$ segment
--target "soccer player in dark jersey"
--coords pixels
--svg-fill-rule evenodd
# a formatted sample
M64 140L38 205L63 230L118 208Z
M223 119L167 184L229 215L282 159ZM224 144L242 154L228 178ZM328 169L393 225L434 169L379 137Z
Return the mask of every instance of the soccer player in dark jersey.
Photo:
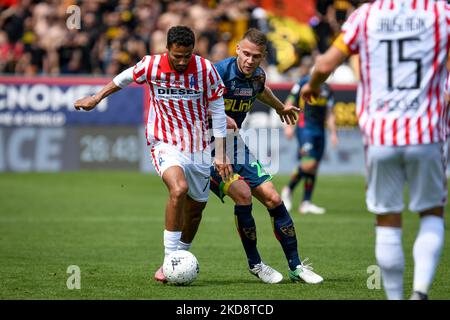
M317 206L311 202L313 192L315 184L317 171L325 149L326 141L326 134L325 130L327 123L330 130L330 137L333 147L337 144L338 140L336 131L334 111L333 113L334 100L333 93L330 87L325 83L321 85L321 90L319 99L312 105L303 101L300 96L300 90L309 80L309 75L300 79L298 83L294 85L286 101L287 106L295 105L300 107L305 111L300 115L295 129L289 125L285 129L285 133L288 138L291 138L295 132L299 147L299 151L298 155L300 163L291 177L290 182L282 190L281 196L287 209L291 211L292 205L292 201L291 194L302 179L304 180L304 189L303 200L299 206L298 211L303 214L325 214L325 209Z
M313 272L311 266L301 261L297 250L297 238L293 222L288 212L272 182L272 176L264 170L260 163L249 150L239 134L234 134L234 145L228 157L232 159L234 174L233 178L225 182L211 169L211 189L222 201L226 194L235 202L234 212L236 225L247 257L250 273L256 276L266 283L279 283L283 277L281 273L270 267L263 262L257 248L256 226L252 213L252 195L256 198L266 207L271 218L275 236L280 243L288 262L289 269L288 274L291 280L295 282L302 280L308 283L319 283L323 281L322 277ZM233 128L238 132L253 102L257 99L275 109L283 122L295 125L297 113L301 110L294 106L286 107L265 84L266 77L263 69L259 66L265 56L267 45L267 38L263 33L255 29L249 29L237 46L237 56L223 60L215 64L216 69L220 75L227 89L224 98L227 120L227 128ZM189 228L195 228L195 223L184 224ZM183 234L192 234L183 230Z

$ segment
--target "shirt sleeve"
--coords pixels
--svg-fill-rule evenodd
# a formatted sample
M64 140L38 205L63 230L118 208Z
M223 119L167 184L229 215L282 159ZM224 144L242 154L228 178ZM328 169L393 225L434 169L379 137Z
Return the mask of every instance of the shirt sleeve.
M135 67L131 67L120 73L120 74L113 78L113 81L115 85L121 88L123 88L127 86L131 83L133 82L133 68Z
M220 76L215 67L211 63L211 67L209 70L207 77L207 82L208 86L207 87L208 93L207 98L208 96L208 101L213 101L223 96L226 92L226 88Z
M211 112L212 123L213 135L216 137L225 137L226 135L226 118L224 102L223 96L218 98L210 102L209 107L209 108Z
M149 66L150 61L151 59L149 55L145 55L133 68L133 81L139 84L143 84L147 79L147 74Z

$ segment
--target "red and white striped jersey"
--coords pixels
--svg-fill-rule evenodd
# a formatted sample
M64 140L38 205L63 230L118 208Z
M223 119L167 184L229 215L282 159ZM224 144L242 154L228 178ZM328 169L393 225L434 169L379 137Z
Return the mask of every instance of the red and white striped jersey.
M360 69L360 80L357 97L357 114L360 127L367 144L395 146L433 143L443 141L446 137L448 108L444 102L444 86L447 76L446 63L449 49L450 23L450 9L446 1L422 0L379 0L363 5L352 13L342 28L342 38L350 53L359 53Z
M147 140L149 144L153 141L163 141L178 148L179 150L193 153L204 150L209 143L208 124L208 112L209 101L213 101L221 97L225 91L225 87L219 75L211 62L197 55L193 55L184 74L171 69L167 54L159 55L148 55L135 65L133 72L134 81L139 84L147 83L149 87L149 109L146 128Z

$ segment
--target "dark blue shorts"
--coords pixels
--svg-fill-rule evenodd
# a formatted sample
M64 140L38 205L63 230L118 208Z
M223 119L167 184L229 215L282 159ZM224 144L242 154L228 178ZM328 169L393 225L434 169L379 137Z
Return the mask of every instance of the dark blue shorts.
M319 131L309 130L304 128L297 131L297 138L299 142L299 159L304 158L302 159L310 158L314 159L319 162L322 158L325 150L325 145L326 141L325 136L325 131Z
M233 182L237 180L244 180L249 186L252 189L258 186L267 181L272 180L272 176L270 173L266 172L258 160L255 159L253 155L249 151L245 145L245 151L246 159L245 163L239 163L235 161L236 164L232 164L234 175L232 179L225 184L222 179L218 173L212 165L209 173L211 173L210 182L210 190L214 192L221 200L223 203L223 199L227 193L228 189Z

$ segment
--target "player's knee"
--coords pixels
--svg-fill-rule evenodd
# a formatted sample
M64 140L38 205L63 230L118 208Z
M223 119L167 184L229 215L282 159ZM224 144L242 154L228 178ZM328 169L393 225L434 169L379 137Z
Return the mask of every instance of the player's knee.
M186 182L179 182L171 188L170 192L170 196L174 198L179 198L183 197L187 194L188 190L188 186Z
M277 192L270 192L265 198L264 204L267 208L272 209L278 206L282 203L282 200L280 196Z
M235 204L240 205L250 205L252 202L252 196L250 188L245 182L235 182L230 189L228 195L234 200Z
M243 188L239 193L233 196L233 199L237 205L248 205L252 203L252 196L251 192L249 188Z
M313 160L305 162L303 162L301 164L301 168L303 172L310 174L315 174L317 169L318 164L317 161Z

